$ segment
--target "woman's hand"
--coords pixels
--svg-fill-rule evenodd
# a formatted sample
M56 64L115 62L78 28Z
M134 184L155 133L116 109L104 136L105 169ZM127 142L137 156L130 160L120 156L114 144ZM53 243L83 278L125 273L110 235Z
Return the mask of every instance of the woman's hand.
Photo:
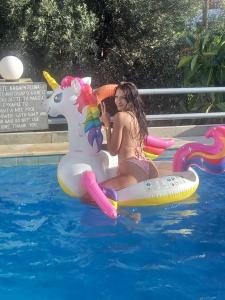
M106 107L105 103L101 102L101 110L102 114L100 118L102 122L103 122L105 127L109 127L110 125L110 116L108 112L106 111Z

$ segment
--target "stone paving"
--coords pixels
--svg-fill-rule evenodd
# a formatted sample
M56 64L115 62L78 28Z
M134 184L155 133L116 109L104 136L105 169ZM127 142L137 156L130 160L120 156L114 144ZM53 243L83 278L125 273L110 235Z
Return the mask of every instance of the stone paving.
M58 155L68 153L67 131L48 131L44 132L37 132L15 133L0 133L0 158L7 157L35 156ZM198 128L197 135L191 135L191 131L193 134L193 129L189 127L188 129L183 130L183 134L188 133L188 136L182 136L180 127L172 128L151 128L151 133L156 136L165 137L174 137L175 144L169 150L174 150L178 148L184 144L189 142L196 141L207 144L213 143L205 138L201 133L206 132L206 127L200 132Z

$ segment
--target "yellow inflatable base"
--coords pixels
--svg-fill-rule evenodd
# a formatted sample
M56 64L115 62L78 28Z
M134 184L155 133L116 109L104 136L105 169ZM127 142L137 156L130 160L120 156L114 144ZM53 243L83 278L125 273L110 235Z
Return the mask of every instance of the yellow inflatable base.
M148 206L152 206L168 204L175 202L181 201L185 200L194 194L197 189L199 184L195 184L197 185L193 188L184 192L179 193L170 195L161 196L150 198L136 199L124 200L119 200L118 202L118 206L121 207L129 207Z
M194 194L198 187L199 183L197 183L193 188L180 193L168 195L149 198L138 199L120 200L116 202L111 199L109 199L116 208L119 207L130 207L147 206L151 206L162 205L185 200ZM75 198L79 198L79 196L74 194L64 183L59 177L58 181L63 191L68 195Z
M68 188L61 179L57 176L58 182L64 193L65 193L70 196L75 198L79 198L79 196L77 195Z

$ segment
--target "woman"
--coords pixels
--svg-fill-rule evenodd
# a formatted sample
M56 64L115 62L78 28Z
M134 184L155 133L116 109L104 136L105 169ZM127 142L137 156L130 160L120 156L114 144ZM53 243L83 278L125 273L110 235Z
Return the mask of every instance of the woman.
M143 108L143 104L138 92L137 88L132 82L122 82L116 87L115 94L115 101L118 111L114 117L112 132L110 126L110 117L103 102L101 105L102 114L101 119L105 127L107 142L107 149L111 155L118 155L118 175L102 183L103 186L111 189L119 190L128 186L147 179L158 177L158 171L154 164L144 156L143 149L144 136L147 135L147 123Z

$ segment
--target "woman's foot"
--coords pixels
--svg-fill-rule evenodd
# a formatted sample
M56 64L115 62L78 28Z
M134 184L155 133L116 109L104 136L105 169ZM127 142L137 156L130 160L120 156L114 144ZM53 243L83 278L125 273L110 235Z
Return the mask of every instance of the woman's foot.
M134 221L136 221L134 222L138 224L141 220L141 214L137 212L138 213L131 213L129 216L130 219Z
M131 213L124 209L120 209L119 212L122 215L129 218L131 220L136 222L134 223L139 223L141 220L141 213L137 212L133 212Z

